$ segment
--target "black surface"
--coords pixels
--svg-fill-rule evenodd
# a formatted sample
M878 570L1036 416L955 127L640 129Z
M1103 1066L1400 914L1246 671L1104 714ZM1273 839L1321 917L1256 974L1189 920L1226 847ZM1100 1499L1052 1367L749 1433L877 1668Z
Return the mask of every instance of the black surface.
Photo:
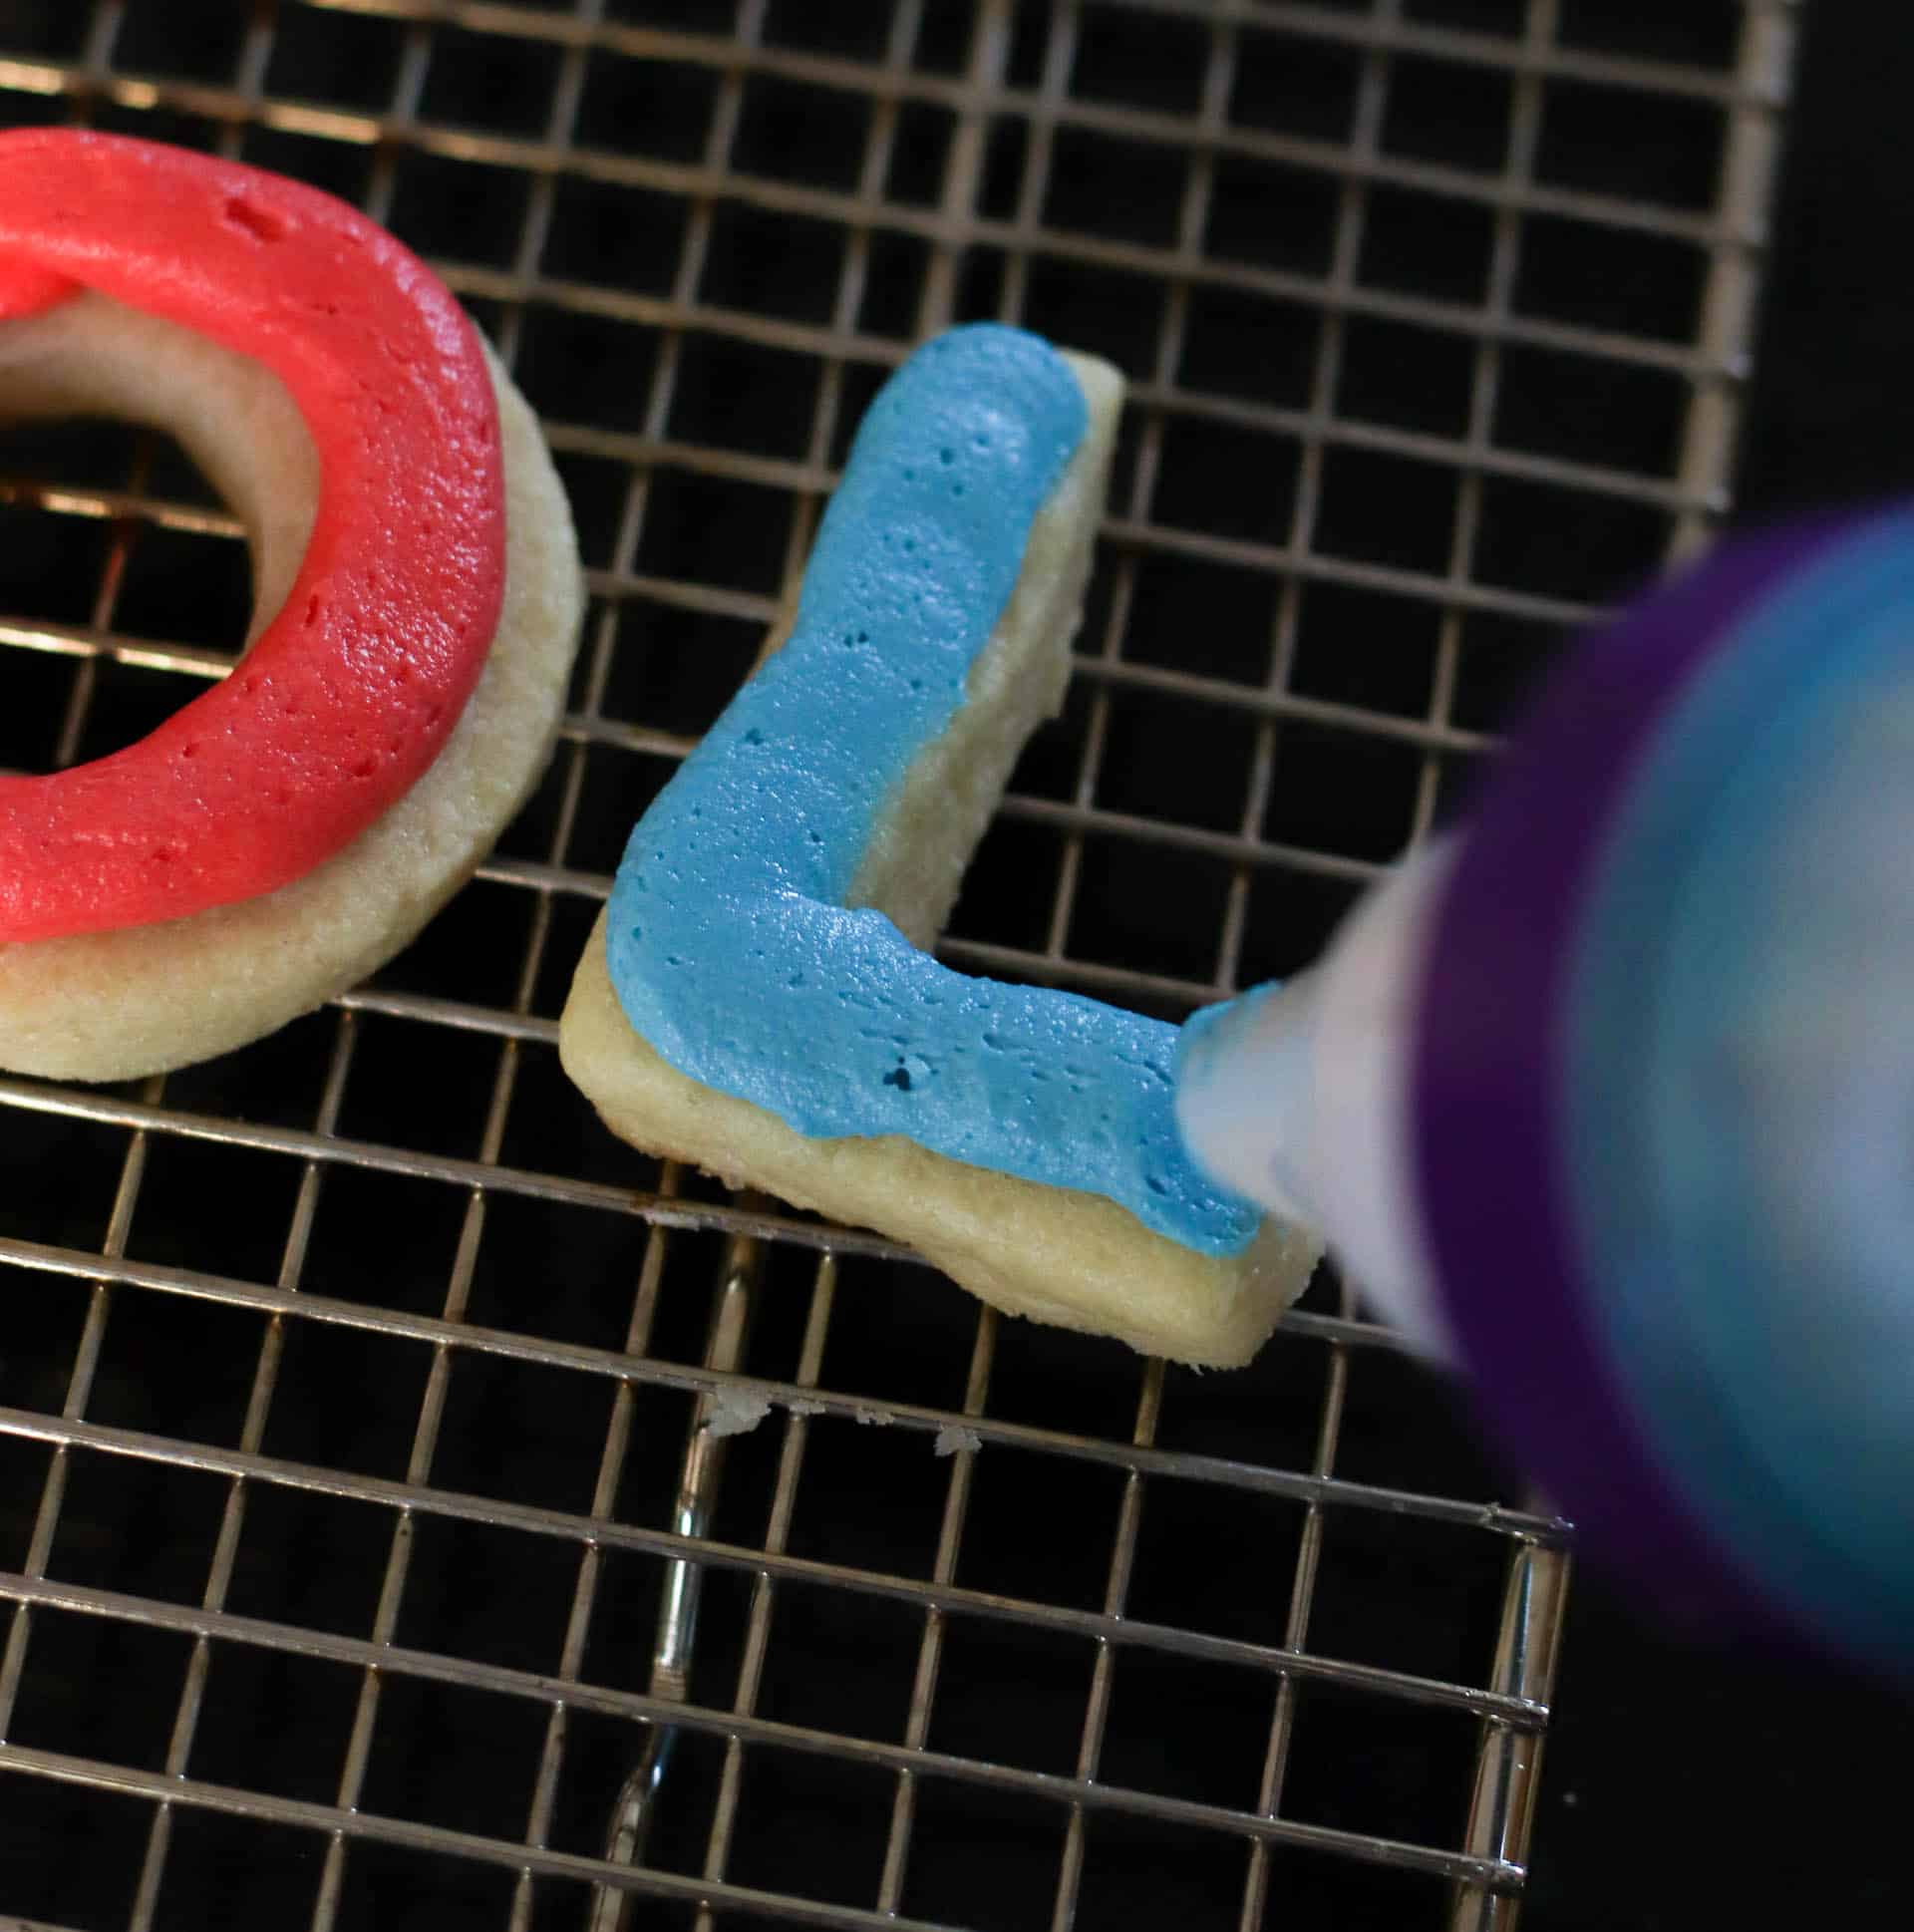
M1914 1754L1914 1708L1906 1698L1827 1667L1711 1654L1657 1638L1585 1570L1571 1593L1556 1722L1549 1740L1523 1932L1794 1932L1794 1927L1903 1925L1914 1918L1914 1886L1905 1859L1905 1779L1893 1770ZM1737 522L1754 523L1811 506L1905 490L1914 483L1914 375L1907 356L1914 292L1905 241L1914 217L1914 157L1906 143L1906 114L1914 93L1914 47L1905 6L1810 7L1738 492Z
M1914 1712L1877 1687L1796 1664L1722 1659L1658 1640L1582 1574L1572 1592L1558 1719L1548 1741L1526 1932L1653 1932L1906 1922L1914 1889L1900 1876L1901 1782L1882 1768L1914 1744ZM1914 464L1914 385L1902 355L1907 273L1900 265L1914 172L1902 147L1913 68L1902 3L1812 12L1741 492L1744 517L1903 486ZM1333 1700L1306 1699L1290 1802L1297 1815L1436 1839L1453 1829L1452 1798L1464 1785L1472 1729L1450 1728L1427 1743L1386 1723L1366 1727ZM251 1506L231 1608L360 1633L391 1526L368 1505L262 1489ZM85 1457L78 1460L55 1573L191 1600L224 1493L214 1478L160 1471L141 1486ZM102 1421L229 1441L252 1337L236 1333L251 1318L167 1300L163 1336L136 1296L122 1298L93 1414ZM1400 1656L1404 1576L1421 1603L1438 1577L1467 1603L1493 1603L1494 1579L1461 1575L1446 1540L1425 1550L1398 1524L1341 1531L1324 1557L1319 1629L1341 1651L1442 1675L1469 1675L1490 1634L1460 1620L1417 1625L1415 1656ZM931 1744L1066 1771L1074 1758L1088 1653L1080 1645L1025 1688L1036 1639L953 1625ZM766 1709L794 1720L895 1729L915 1658L915 1624L844 1597L807 1603L796 1590L768 1668ZM327 1796L352 1687L327 1667L248 1676L220 1652L194 1769L298 1796ZM423 1368L417 1350L386 1349L379 1374L356 1373L371 1347L318 1329L299 1329L268 1450L393 1474L403 1465ZM439 1480L572 1507L603 1419L540 1393L534 1379L461 1365ZM905 1909L986 1924L1040 1922L1058 1855L1022 1812L998 1815L986 1795L926 1785ZM118 1925L136 1876L145 1812L13 1778L0 1790L0 1864L47 1875L47 1892L12 1890L5 1909ZM1288 1558L1296 1529L1276 1510L1252 1537L1239 1500L1212 1522L1203 1496L1147 1515L1131 1614L1252 1635L1269 1615L1269 1550ZM1147 1667L1118 1676L1105 1774L1142 1786L1227 1796L1255 1773L1264 1713L1245 1725L1242 1689L1226 1677L1187 1696ZM496 1537L429 1530L403 1639L520 1660L521 1644L551 1656L563 1582ZM70 1742L78 1726L136 1762L155 1763L180 1668L176 1639L137 1634L118 1652L92 1649L80 1620L45 1619L50 1658L21 1710L22 1738ZM935 1530L939 1470L868 1455L863 1431L819 1428L794 1534L800 1554L824 1552L921 1572L931 1560L922 1540ZM391 1306L435 1306L464 1198L438 1203L423 1185L332 1175L314 1236L312 1268ZM826 1379L835 1388L954 1402L968 1341L968 1306L913 1280L900 1296L885 1271L848 1265ZM1056 1519L1029 1468L1013 1457L986 1462L961 1581L1015 1589L1035 1546L1077 1599L1095 1599L1112 1504L1108 1486L1088 1480L1069 1493L1068 1533L1037 1545L1029 1525ZM1214 1852L1141 1827L1096 1825L1079 1923L1089 1926L1189 1923L1199 1906L1233 1913L1238 1870ZM668 475L655 487L640 567L776 587L785 526L765 492ZM854 1836L846 1877L863 1899L873 1888L872 1843L887 1820L888 1791L853 1771L798 1810L797 1777L777 1760L754 1787L737 1877L755 1883L798 1882L783 1848L821 1842L834 1828ZM1190 301L1190 381L1257 400L1299 403L1284 370L1307 371L1315 325L1277 305L1201 290ZM383 1768L368 1802L407 1808L414 1787L443 1804L455 1793L445 1764L488 1794L530 1764L536 1741L488 1721L468 1732L451 1704L395 1697L386 1721L413 1750ZM1355 1377L1339 1472L1473 1493L1481 1478L1431 1463L1431 1443L1458 1442L1426 1385L1398 1386L1380 1360ZM1256 1370L1225 1385L1171 1379L1165 1442L1292 1462L1309 1445L1271 1441L1269 1416L1314 1413L1284 1383L1315 1365L1298 1351L1270 1351ZM1351 326L1342 408L1452 435L1466 360L1453 344ZM184 1815L169 1889L176 1902L244 1870L258 1888L241 1923L273 1925L298 1917L315 1881L311 1842ZM1598 253L1613 237L1536 218L1528 224L1522 299L1594 320L1613 302L1623 323L1647 327L1654 252ZM619 420L643 392L629 337L595 322L543 311L528 323L520 374L560 414ZM272 85L342 105L375 105L389 94L400 31L392 23L288 8ZM519 205L494 170L409 160L394 222L420 245L495 264ZM1313 590L1297 688L1328 698L1420 712L1427 639L1406 639L1399 655L1312 653L1337 628L1380 636L1378 602ZM180 1105L305 1123L331 1038L325 1020L181 1079L169 1090ZM710 82L690 69L640 101L637 64L601 63L587 89L580 125L591 140L686 160L701 137ZM1266 1924L1436 1923L1440 1898L1428 1882L1285 1856ZM1154 294L1133 278L1034 264L1030 319L1060 336L1145 362L1155 326ZM1378 191L1364 272L1386 286L1476 292L1487 228L1462 209L1451 228ZM118 1134L31 1116L8 1121L15 1157L68 1160L79 1175L71 1201L22 1203L20 1233L97 1248L117 1163ZM619 192L628 253L606 254L605 205L584 182L560 187L549 266L646 291L682 210ZM1301 42L1246 33L1239 113L1339 138L1353 109L1352 63L1304 68ZM1045 1420L1104 1432L1126 1429L1128 1378L1066 1373L1080 1346L1019 1325L1001 1343L992 1414L1015 1416L1021 1362L1046 1396ZM137 1256L271 1278L286 1177L250 1171L233 1210L214 1225L136 1226ZM345 1923L495 1923L502 1916L497 1875L446 1866L429 1922L419 1881L382 1853L355 1852ZM710 720L752 639L702 627L633 674L678 679L618 693L619 712L693 731ZM0 1381L10 1401L58 1408L82 1290L19 1293ZM825 184L840 182L845 164L803 91L755 91L740 154L780 168L796 156ZM481 125L520 130L549 73L478 68L484 47L449 31L428 111L494 92ZM584 1851L597 1841L604 1795L633 1747L627 1726L580 1727L553 1842ZM460 919L502 909L465 900L389 976L477 1001L506 996L478 978L505 950L475 946ZM474 1319L513 1320L512 1282L555 1237L532 1208L493 1201ZM652 1854L695 1869L717 1767L716 1747L688 1745L680 1755ZM675 433L723 439L724 422L700 416L776 359L694 337ZM667 1506L684 1405L653 1400L643 1410L622 1513L653 1522ZM402 1136L446 1127L443 1086L426 1120L405 1112L409 1096L380 1069L429 1050L409 1028L407 1054L363 1056L347 1128ZM734 1580L714 1580L700 1637L698 1695L723 1702L735 1681L747 1596ZM714 1257L688 1244L654 1337L654 1354L690 1360L703 1344L703 1301ZM752 268L772 243L744 214L726 214L715 231L709 295L722 302L770 301ZM760 1535L774 1443L769 1431L734 1445L718 1533ZM1254 260L1276 242L1257 198L1270 170L1220 178L1212 246ZM1225 497L1207 465L1167 442L1164 514L1198 528L1227 528ZM1604 12L1667 27L1672 59L1708 54L1695 23L1735 21L1728 0L1607 0ZM1387 835L1364 820L1285 818L1329 795L1313 781L1292 800L1280 790L1267 830L1386 856ZM1105 202L1062 167L1053 214L1161 234L1162 196L1137 179L1132 204ZM575 1102L559 1085L531 1092L541 1144L506 1158L584 1172ZM613 1564L601 1643L647 1629L655 1612L658 1570ZM1200 588L1213 636L1158 625L1179 651L1228 648L1220 576L1138 574L1137 598ZM1576 153L1616 171L1585 182L1626 192L1658 176L1651 144L1612 144L1595 116ZM1257 956L1263 971L1289 971L1316 945L1344 897L1325 891L1319 917L1292 881L1281 920L1297 956ZM1189 35L1173 18L1138 100L1187 108ZM799 1300L767 1296L752 1366L790 1374ZM226 1185L206 1156L168 1142L155 1149L160 1186L177 1199ZM96 575L101 532L71 534L72 555L31 558L33 579L67 595ZM1407 9L1421 23L1506 28L1520 0L1418 0ZM1586 412L1590 433L1644 435L1664 423L1657 397L1604 397ZM577 1339L615 1345L623 1313L581 1296L546 1324ZM44 1451L0 1440L0 1493L36 1502ZM1308 268L1325 252L1327 196L1296 207L1280 234ZM446 1624L454 1585L477 1574L510 1577L520 1615L467 1586L473 1623L462 1636ZM141 17L170 28L138 43L142 60L169 68L198 43L158 0ZM1099 36L1106 15L1090 9L1084 47L1088 83L1121 97L1126 69ZM1391 146L1421 153L1419 71L1406 61L1388 134ZM1668 251L1665 334L1685 335L1695 288L1681 250ZM416 1238L402 1250L362 1255L356 1220L411 1214ZM348 1442L329 1439L329 1405L315 1396L347 1376L366 1391ZM474 1042L454 1038L432 1062L434 1080L463 1094L475 1076ZM50 47L72 51L88 10L27 7ZM1074 944L1147 965L1136 935L1101 930L1092 916ZM1496 539L1536 565L1520 502L1494 504ZM1219 809L1200 771L1187 795L1156 778L1191 822L1213 823ZM341 151L309 142L295 157L248 147L248 158L311 172ZM1115 1414L1057 1415L1059 1387L1121 1399ZM590 799L586 815L617 828L604 852L571 859L608 866L629 807ZM1511 351L1509 395L1560 397ZM1504 108L1492 82L1463 118L1471 140ZM1659 462L1659 445L1579 449L1599 462ZM1064 161L1122 166L1130 151L1088 142ZM1185 863L1164 883L1164 904L1210 889ZM605 1228L584 1275L610 1273L622 1230ZM874 301L913 266L912 242L873 278ZM1380 812L1399 787L1386 762L1361 794ZM1564 433L1553 417L1531 433L1517 416L1500 429L1515 445ZM1284 771L1312 776L1310 734L1290 737ZM865 325L906 333L915 302L901 300ZM1089 854L1087 904L1121 903ZM780 285L792 314L810 315L815 292L799 280ZM162 1349L199 1365L195 1376L151 1373ZM1468 161L1450 151L1457 123L1436 116L1436 160ZM824 1711L803 1702L821 1682L856 1704ZM578 1899L554 1893L550 1923L577 1924ZM493 1419L485 1444L457 1426L471 1409ZM1588 595L1615 589L1610 565L1592 557ZM1176 932L1210 932L1213 911L1169 921ZM773 20L814 19L839 10L791 6ZM1330 525L1359 550L1367 525ZM476 1130L470 1105L450 1112L462 1132ZM1319 599L1352 600L1339 626ZM568 963L580 935L566 932L553 950ZM1585 0L1563 0L1565 22L1591 12ZM1219 657L1214 675L1261 677ZM0 1555L16 1563L25 1547L0 1535ZM157 117L114 123L163 135ZM779 134L791 117L806 132L797 145ZM52 604L42 614L79 620L85 611ZM924 1388L913 1389L904 1362L922 1363ZM1153 713L1159 735L1174 737L1175 718ZM1259 1614L1239 1631L1230 1618L1245 1605ZM469 1458L480 1447L502 1458L488 1467ZM580 1217L568 1216L562 1238L576 1245ZM436 1739L440 1758L419 1756L419 1739ZM699 543L721 542L724 555L705 560Z

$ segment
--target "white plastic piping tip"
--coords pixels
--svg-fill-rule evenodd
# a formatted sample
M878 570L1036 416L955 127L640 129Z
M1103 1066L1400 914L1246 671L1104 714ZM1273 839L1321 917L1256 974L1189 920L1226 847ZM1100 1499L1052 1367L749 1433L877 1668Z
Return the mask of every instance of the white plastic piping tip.
M1437 839L1385 876L1354 910L1320 964L1281 987L1269 986L1191 1016L1179 1045L1175 1101L1176 1122L1192 1156L1215 1179L1287 1220L1302 1222L1324 1236L1361 1296L1429 1356L1452 1361L1453 1347L1423 1237L1412 1159L1408 1100L1418 981L1434 906L1453 848Z
M1212 1178L1289 1221L1315 1222L1304 1173L1304 1138L1310 1127L1316 975L1310 972L1286 983L1271 983L1190 1016L1179 1041L1174 1108L1178 1127L1193 1157Z

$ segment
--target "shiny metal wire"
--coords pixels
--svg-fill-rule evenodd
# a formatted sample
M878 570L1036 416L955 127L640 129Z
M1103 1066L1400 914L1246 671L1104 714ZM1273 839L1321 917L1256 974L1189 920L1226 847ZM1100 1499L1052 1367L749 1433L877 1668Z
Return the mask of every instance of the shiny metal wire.
M249 1120L176 1101L166 1079L100 1093L0 1078L0 1130L57 1123L118 1149L102 1238L78 1245L30 1222L0 1239L0 1264L26 1282L79 1284L86 1311L56 1399L0 1407L0 1439L44 1455L21 1549L0 1590L15 1607L0 1652L0 1774L141 1806L123 1923L142 1932L161 1921L179 1832L204 1816L295 1830L320 1849L304 1923L344 1924L356 1861L372 1850L499 1870L510 1882L501 1922L528 1932L549 1895L594 1932L659 1921L903 1927L944 1916L913 1890L927 1792L955 1791L1027 1808L1057 1831L1057 1867L1037 1913L1060 1931L1080 1922L1109 1823L1194 1834L1240 1875L1236 1924L1282 1923L1288 1858L1429 1880L1429 1923L1507 1932L1519 1911L1569 1564L1565 1527L1545 1513L1339 1472L1351 1385L1395 1349L1343 1299L1293 1312L1276 1347L1322 1351L1314 1448L1288 1466L1163 1445L1166 1371L1143 1370L1126 1429L1102 1433L993 1415L1001 1325L976 1314L961 1398L943 1406L830 1386L843 1269L910 1262L891 1243L700 1188L669 1165L647 1186L539 1166L508 1131L524 1080L553 1054L554 930L609 883L573 850L596 755L675 761L694 737L611 705L620 615L636 606L769 628L789 603L861 377L970 306L966 270L995 261L997 313L1023 320L1041 264L1137 278L1161 293L1153 359L1132 370L1135 432L1105 530L1110 593L1075 665L1088 712L1075 779L1061 795L1012 794L1002 820L1053 839L1060 858L1040 940L952 938L951 962L1173 1007L1231 992L1250 964L1256 895L1275 877L1355 890L1382 857L1268 827L1288 731L1326 731L1418 762L1405 838L1431 829L1448 766L1493 752L1493 732L1457 712L1475 622L1558 629L1593 613L1583 591L1492 579L1476 563L1499 491L1560 491L1653 514L1668 555L1694 547L1724 508L1795 33L1790 0L1746 0L1730 61L1687 65L1587 44L1572 0L1511 4L1507 29L1457 27L1414 0L1345 7L1224 0L898 1L866 55L796 44L773 0L739 0L726 31L618 0L255 0L221 74L143 68L132 54L146 0L94 0L77 32L0 29L0 118L86 118L170 134L182 120L222 154L272 133L364 158L363 205L388 221L419 159L491 167L523 195L507 258L435 263L517 363L532 313L594 318L656 338L640 411L619 425L547 416L560 459L619 468L623 494L589 575L593 604L542 855L498 855L480 876L528 908L512 996L488 1002L380 984L340 998L310 1124ZM79 756L102 680L129 669L193 684L231 662L202 640L127 635L116 613L135 547L149 531L231 540L233 520L154 485L149 449L119 488L0 478L0 507L103 527L106 541L84 620L0 614L0 647L72 664L51 762ZM1351 1659L1316 1614L1335 1524L1350 1519L1494 1541L1501 1554L1493 1648L1475 1682ZM1453 1841L1426 1842L1294 1814L1302 1702L1323 1693L1466 1721L1477 1736ZM465 1492L436 1480L454 1376L474 1360L564 1372L609 1398L589 1505L575 1510ZM366 1802L390 1686L480 1692L543 1713L521 1833L467 1827ZM445 1523L514 1531L577 1557L555 1669L535 1671L405 1641L420 1539ZM1149 1498L1173 1486L1299 1512L1298 1553L1258 1640L1132 1615ZM1185 1796L1106 1777L1126 1658L1241 1669L1271 1694L1255 1800ZM116 1302L129 1297L246 1313L261 1331L235 1439L217 1446L93 1418ZM42 1619L77 1618L177 1639L187 1661L158 1758L134 1764L19 1736ZM1094 1605L973 1586L962 1579L980 1460L1008 1452L1110 1476L1116 1528ZM917 1621L908 1705L894 1741L763 1714L782 1594L813 1588L897 1606ZM354 1686L338 1773L322 1797L224 1784L195 1771L209 1674L238 1650L309 1661ZM494 1217L517 1202L630 1227L630 1317L616 1349L474 1319L475 1284ZM312 1327L415 1351L427 1367L400 1476L268 1452L288 1337ZM197 1472L220 1496L206 1575L192 1602L75 1580L59 1556L80 1466ZM939 1689L958 1627L1083 1646L1091 1666L1072 1766L1046 1771L938 1743ZM880 1864L859 1899L743 1882L753 1769L773 1752L880 1777L888 1805ZM386 1512L364 1636L234 1610L231 1593L260 1496L334 1496ZM836 1559L798 1548L812 1432L866 1424L874 1455L949 1450L928 1569ZM1549 177L1550 103L1576 88L1692 107L1720 137L1716 190L1708 206L1671 206ZM131 1230L170 1209L148 1169L182 1146L250 1152L296 1170L292 1211L269 1279L142 1258ZM428 1307L329 1294L307 1266L325 1191L346 1173L435 1185L462 1203L454 1255ZM1660 468L1507 439L1498 428L1516 356L1572 355L1681 386L1681 437ZM1697 251L1705 269L1687 333L1549 317L1521 296L1525 235L1541 219ZM1091 852L1109 842L1228 873L1206 967L1084 955L1072 942ZM492 1056L470 1153L343 1130L368 1030L397 1024L465 1037ZM1249 737L1247 796L1229 825L1106 800L1107 752L1122 705L1206 705ZM1125 646L1140 573L1164 561L1247 575L1273 587L1268 674L1243 680L1138 660ZM1303 688L1304 602L1325 585L1433 612L1433 672L1417 709ZM776 585L659 570L643 547L653 493L666 474L782 494L793 507ZM814 406L797 452L740 449L677 429L691 333L815 363ZM1232 535L1165 520L1155 493L1188 426L1254 433L1298 452L1283 530ZM1348 554L1325 536L1330 469L1350 454L1441 469L1455 490L1446 555L1413 562ZM828 316L801 318L704 293L721 216L736 208L828 225L842 249ZM1318 324L1306 395L1280 405L1191 383L1199 305L1213 296L1297 306ZM1235 259L1210 241L1220 173L1242 165L1312 170L1335 184L1334 245L1310 270ZM1444 429L1378 419L1345 403L1353 333L1376 324L1439 333L1466 347L1466 412ZM578 183L670 205L683 224L669 279L647 290L547 265L561 194ZM1363 257L1374 202L1389 193L1443 197L1487 223L1479 299L1378 284ZM1055 212L1060 148L1090 138L1175 161L1183 183L1170 230L1148 242L1086 231ZM766 84L829 90L863 114L853 182L829 186L741 167L739 127ZM580 115L601 62L664 63L710 87L698 151L665 158L593 144ZM1394 89L1415 64L1489 79L1509 104L1499 167L1407 156L1390 136ZM1359 79L1340 136L1247 124L1235 112L1249 46L1273 32L1348 62ZM1080 84L1085 46L1120 15L1201 35L1200 89L1185 113L1104 98ZM391 89L373 108L306 100L274 54L294 15L302 31L359 16L397 34ZM451 41L540 62L550 81L537 126L503 133L434 111L433 67ZM617 1636L651 1663L642 1692L605 1683L594 1665L611 1563L640 1557L662 1568L656 1623ZM689 1405L674 1500L659 1527L619 1513L647 1404ZM762 1535L717 1537L728 1434L763 1419L780 1434ZM555 1844L580 1724L618 1720L634 1744L594 1797L595 1843ZM646 1859L689 1740L718 1753L695 1869ZM702 1359L654 1350L661 1301L722 1236ZM746 1589L735 1672L717 1697L697 1677L701 1599L718 1577ZM916 249L922 271L908 328L882 331L863 319L880 239ZM808 1297L790 1372L753 1373L750 1331L770 1293ZM918 114L946 130L935 193L900 198L887 185ZM919 46L962 11L961 58L926 65ZM1010 189L991 183L998 129L1024 127ZM779 1256L803 1261L805 1287L763 1279Z

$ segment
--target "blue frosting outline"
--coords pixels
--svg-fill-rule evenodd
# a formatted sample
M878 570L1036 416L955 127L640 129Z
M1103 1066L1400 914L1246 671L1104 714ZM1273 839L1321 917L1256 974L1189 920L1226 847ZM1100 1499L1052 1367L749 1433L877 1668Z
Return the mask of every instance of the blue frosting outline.
M807 1137L900 1134L959 1161L1116 1200L1147 1227L1202 1253L1238 1253L1255 1235L1257 1211L1206 1178L1183 1146L1172 1114L1176 1027L1072 994L961 976L914 947L885 915L843 903L885 803L922 747L946 731L1019 574L1031 523L1083 440L1089 414L1068 363L1034 335L984 324L942 334L909 359L872 402L818 535L790 640L742 690L634 828L610 896L607 955L612 986L631 1025L679 1073L768 1109Z

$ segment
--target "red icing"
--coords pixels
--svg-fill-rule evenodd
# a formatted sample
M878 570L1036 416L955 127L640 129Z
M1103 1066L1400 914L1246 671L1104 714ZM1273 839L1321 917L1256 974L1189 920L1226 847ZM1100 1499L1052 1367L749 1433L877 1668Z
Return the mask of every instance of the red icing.
M285 605L232 674L130 749L48 777L0 779L0 940L23 940L149 923L255 896L300 877L354 839L432 765L478 679L496 626L504 569L503 485L495 401L475 329L440 282L396 240L343 203L292 181L195 154L83 131L0 134L0 320L45 310L83 286L183 325L260 362L281 379L305 419L321 464L321 497L305 557Z

